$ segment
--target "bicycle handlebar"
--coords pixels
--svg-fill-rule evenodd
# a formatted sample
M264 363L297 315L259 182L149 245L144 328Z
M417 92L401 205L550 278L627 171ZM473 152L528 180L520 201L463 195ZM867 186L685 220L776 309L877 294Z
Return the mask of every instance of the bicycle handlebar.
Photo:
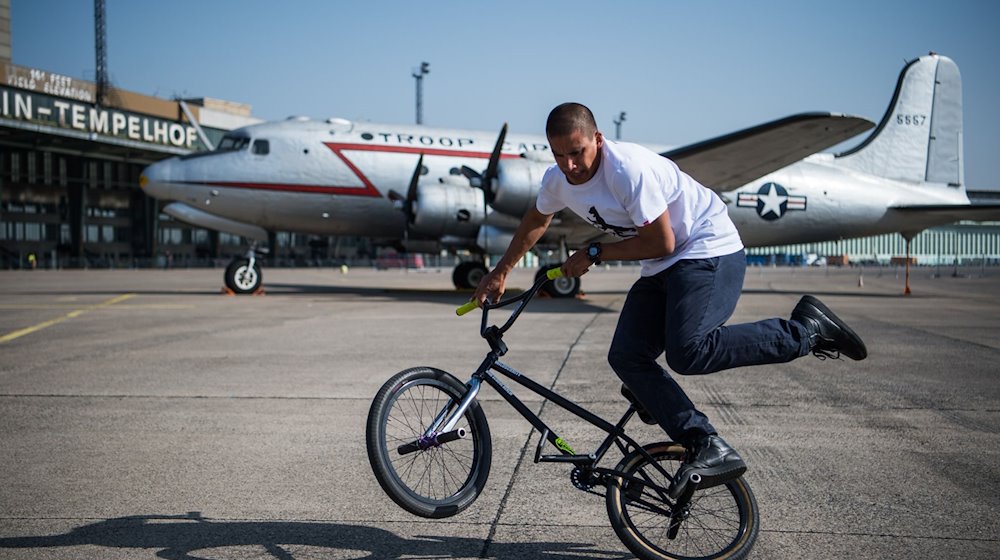
M479 308L479 302L474 299L466 303L456 309L456 313L458 316L462 316L470 312L475 309ZM546 280L554 280L563 276L561 268L554 268L546 271ZM504 305L509 302L500 302L492 306L497 307Z

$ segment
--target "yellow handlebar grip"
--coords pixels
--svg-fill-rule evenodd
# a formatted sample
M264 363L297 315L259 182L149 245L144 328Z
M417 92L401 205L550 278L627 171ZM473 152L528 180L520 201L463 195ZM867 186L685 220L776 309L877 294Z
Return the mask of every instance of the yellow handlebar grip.
M456 313L458 316L462 316L479 307L477 300L472 300L456 309Z
M563 272L562 272L561 268L554 268L547 271L546 275L549 280L554 280L563 276Z

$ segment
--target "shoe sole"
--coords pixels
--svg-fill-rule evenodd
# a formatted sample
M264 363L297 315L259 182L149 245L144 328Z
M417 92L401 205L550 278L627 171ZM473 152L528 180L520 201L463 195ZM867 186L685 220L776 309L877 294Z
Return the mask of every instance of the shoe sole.
M685 475L685 479L690 479L691 475L697 474L702 478L698 485L697 490L703 490L724 484L739 478L746 472L747 468L745 463L741 458L738 462L734 461L706 469L691 468ZM687 480L680 484L675 479L675 483L668 489L668 496L675 500L679 497L687 483Z
M743 475L747 469L745 462L741 461L739 463L725 464L709 469L692 469L691 472L701 475L701 481L698 486L698 489L705 489L720 485L736 479Z
M851 342L861 352L857 356L843 353L854 360L864 360L867 356L867 351L866 346L861 338L833 312L819 300L813 296L809 295L804 295L800 301L800 305L804 304L810 306L836 324Z

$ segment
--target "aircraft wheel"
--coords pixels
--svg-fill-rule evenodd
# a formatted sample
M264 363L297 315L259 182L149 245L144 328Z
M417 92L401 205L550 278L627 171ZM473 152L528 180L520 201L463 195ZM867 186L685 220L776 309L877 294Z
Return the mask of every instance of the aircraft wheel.
M554 298L568 298L576 296L580 292L581 286L581 282L580 278L575 278L561 277L545 284L541 289ZM535 277L536 281L547 273L549 269L559 268L562 264L547 265L540 268Z
M252 268L249 264L249 259L245 258L236 258L231 261L226 270L224 278L226 286L236 294L248 294L256 292L260 287L262 283L262 276L259 264L255 262Z
M475 261L465 261L458 264L453 271L453 282L457 289L474 289L478 286L481 279L489 272L487 268L483 263Z

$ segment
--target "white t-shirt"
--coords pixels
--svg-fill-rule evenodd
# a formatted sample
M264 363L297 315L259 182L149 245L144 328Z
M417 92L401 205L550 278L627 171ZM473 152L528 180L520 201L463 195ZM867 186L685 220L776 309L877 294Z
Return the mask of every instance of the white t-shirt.
M674 162L636 144L610 141L605 138L599 169L589 181L581 185L571 185L557 165L552 166L544 174L536 202L537 211L548 216L567 207L600 230L623 239L637 236L637 228L647 225L668 211L675 240L675 252L664 257L642 260L641 276L651 276L666 269L679 260L719 257L743 250L743 244L722 200L713 192L679 169Z

